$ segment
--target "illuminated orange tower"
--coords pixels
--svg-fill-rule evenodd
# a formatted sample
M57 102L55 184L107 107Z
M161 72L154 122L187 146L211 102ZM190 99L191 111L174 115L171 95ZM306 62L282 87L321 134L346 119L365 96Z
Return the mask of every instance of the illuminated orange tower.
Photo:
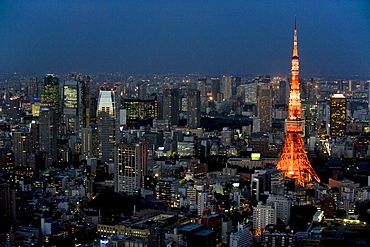
M284 171L286 178L292 178L296 179L296 183L304 187L306 183L312 181L312 178L319 182L321 181L313 169L308 159L304 146L303 137L302 139L303 134L304 120L301 119L302 115L302 112L300 96L299 69L298 44L297 41L297 30L295 24L294 29L294 44L292 60L291 77L290 91L288 111L288 117L285 122L286 132L285 142L283 151L277 166L277 168Z

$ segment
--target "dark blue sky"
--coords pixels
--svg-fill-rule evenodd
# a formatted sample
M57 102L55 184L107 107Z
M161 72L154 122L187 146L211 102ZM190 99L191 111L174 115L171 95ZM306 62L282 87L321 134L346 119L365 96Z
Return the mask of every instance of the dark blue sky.
M0 72L41 73L51 72L60 73L75 71L89 73L98 72L149 73L189 73L251 75L258 74L289 75L293 35L294 15L297 15L301 75L370 75L370 1L358 0L312 0L308 1L288 0L242 0L238 1L216 0L142 0L72 0L0 0Z

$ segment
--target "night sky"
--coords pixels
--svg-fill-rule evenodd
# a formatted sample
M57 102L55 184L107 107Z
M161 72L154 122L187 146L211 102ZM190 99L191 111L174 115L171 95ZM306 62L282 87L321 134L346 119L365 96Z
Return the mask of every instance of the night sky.
M187 73L249 75L264 74L285 76L289 74L292 49L294 16L297 15L298 41L301 69L301 75L313 76L370 75L370 1L358 0L278 0L274 1L268 0L171 0L116 0L73 0L0 0L0 73L66 73L74 71L86 73L103 72L144 73Z

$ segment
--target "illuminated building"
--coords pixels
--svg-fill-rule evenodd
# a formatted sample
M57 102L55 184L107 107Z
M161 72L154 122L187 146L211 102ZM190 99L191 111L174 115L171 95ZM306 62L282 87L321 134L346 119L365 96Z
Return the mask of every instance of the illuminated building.
M261 235L261 233L265 228L267 225L271 224L276 225L277 220L276 215L276 209L275 209L271 206L263 205L261 201L260 201L256 207L253 207L253 228L255 229L256 233L255 235Z
M116 178L115 176L116 181L115 190L120 193L121 192L129 194L133 194L138 188L143 187L144 180L143 179L147 174L147 162L148 158L147 153L148 147L147 143L141 143L129 145L130 144L118 144L116 154Z
M44 79L42 86L41 103L43 106L47 106L52 108L55 112L58 121L60 116L59 115L59 110L60 112L59 105L59 78L55 76L52 74L48 74Z
M78 101L79 97L78 96L79 94L78 85L77 81L65 81L62 90L62 107L63 121L66 125L68 131L73 133L76 132L79 127L78 112L77 113L78 107Z
M143 100L129 99L125 99L123 105L124 109L126 113L125 115L126 121L125 120L128 129L138 129L142 126L149 126L147 125L153 126L153 119L158 119L158 104L157 100Z
M90 126L91 122L91 109L90 86L90 76L84 76L80 75L76 77L73 76L71 81L65 81L62 88L61 92L62 96L61 100L61 108L63 116L62 119L67 128L67 131L74 133L82 127Z
M39 117L40 112L41 102L39 101L33 101L32 104L31 108L32 114L35 117Z
M116 134L116 108L115 89L110 88L102 87L99 92L99 96L97 110L97 118L98 140L98 155L99 159L103 162L114 162L114 150Z
M15 166L28 166L28 158L31 153L31 137L30 132L26 131L18 131L13 133L12 146L14 154L14 158Z
M156 186L156 198L159 200L163 200L164 204L168 206L172 206L175 204L177 191L180 186L180 184L178 180L172 177L167 177L169 178L165 178L159 179L159 180Z
M285 123L286 131L285 142L282 154L276 168L284 171L285 178L291 178L296 179L296 183L302 186L311 181L313 177L316 181L320 182L320 180L310 164L304 146L303 137L304 120L302 120L302 112L300 96L299 69L299 63L297 39L297 30L295 25L294 30L294 44L292 60L292 66L291 73L292 75L290 89L290 93L288 109L288 117Z
M346 97L342 94L333 94L330 100L330 136L344 136L346 131L346 109L347 101Z

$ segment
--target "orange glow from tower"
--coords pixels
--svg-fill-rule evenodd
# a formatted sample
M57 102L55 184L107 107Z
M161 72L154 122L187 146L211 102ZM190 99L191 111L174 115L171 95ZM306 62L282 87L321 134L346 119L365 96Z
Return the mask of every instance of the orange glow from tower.
M300 96L299 67L298 47L297 34L297 29L295 24L294 29L294 43L292 60L291 77L290 91L288 111L288 117L285 123L286 129L286 134L284 148L282 154L276 168L284 171L286 178L292 178L296 179L296 183L304 187L307 182L311 182L313 177L318 183L320 180L316 173L313 169L308 159L304 146L303 137L302 139L303 134L304 120L301 119L302 115L302 112Z

